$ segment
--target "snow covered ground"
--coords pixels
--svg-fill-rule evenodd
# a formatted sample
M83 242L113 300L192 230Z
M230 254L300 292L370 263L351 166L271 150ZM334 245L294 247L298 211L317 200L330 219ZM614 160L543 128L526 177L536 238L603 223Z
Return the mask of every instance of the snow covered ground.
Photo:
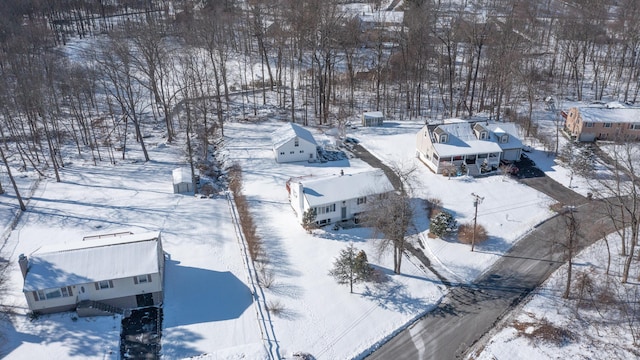
M179 145L165 145L160 137L149 140L151 161L145 164L136 148L129 151L128 160L112 165L93 166L78 158L67 158L60 183L45 178L35 188L36 178L18 177L24 196L34 189L24 213L0 250L0 256L10 262L2 303L15 312L1 321L0 354L8 359L33 358L118 358L120 317L76 318L74 313L47 315L30 322L21 289L22 279L16 261L18 254L29 254L44 244L79 240L83 235L126 229L136 232L161 230L168 259L166 272L162 354L166 358L219 359L289 357L298 352L311 354L318 359L358 358L370 352L377 344L437 305L447 290L433 273L418 266L414 258L403 263L403 275L393 275L391 257L377 256L370 229L362 228L334 230L332 226L307 234L297 222L287 199L285 184L289 177L357 171L369 168L363 161L353 158L333 162L276 164L270 146L270 134L283 123L274 120L259 122L235 122L226 124L224 155L228 162L238 162L243 170L244 187L258 231L265 244L273 282L253 296L254 284L248 273L226 198L203 199L172 193L171 170L179 166L183 155ZM489 239L470 252L469 246L448 240L426 238L429 224L424 211L417 210L415 242L419 238L435 269L450 280L471 282L532 227L552 214L549 208L553 200L511 179L500 175L477 179L465 177L449 178L432 173L414 157L415 135L423 123L388 121L384 127L349 129L348 135L360 140L362 145L387 164L416 169L413 198L419 199L438 198L460 223L472 221L474 210L472 192L485 198L478 208L478 222L488 230ZM386 282L355 285L354 294L327 275L336 255L350 243L366 251L372 264L386 275ZM540 149L528 155L568 187L568 173ZM17 207L11 188L0 198L0 220L4 229L10 229ZM512 341L513 333L503 341L495 340L490 357L508 353L500 347ZM333 143L332 131L312 130L320 142ZM259 318L266 306L279 310ZM265 331L273 337L270 342L263 341ZM580 191L581 179L572 179Z
M74 313L46 315L31 322L27 317L26 302L22 293L22 278L16 261L19 254L29 254L45 244L79 241L84 235L127 229L134 232L161 231L167 259L166 267L162 354L167 358L183 358L205 354L222 354L222 358L242 356L249 358L262 358L266 356L256 319L256 311L226 198L204 199L172 193L171 170L177 167L181 156L181 148L160 143L150 149L151 162L124 161L115 166L105 165L94 167L79 159L66 159L61 182L50 179L43 180L29 201L27 209L3 246L0 256L12 262L6 272L6 290L1 301L3 305L10 306L14 314L3 319L1 326L0 354L6 359L47 358L118 359L119 352L120 317L77 318ZM3 228L9 227L16 205L10 191L8 195L0 196ZM130 160L141 157L140 150L130 150ZM24 189L31 186L25 177L21 182Z

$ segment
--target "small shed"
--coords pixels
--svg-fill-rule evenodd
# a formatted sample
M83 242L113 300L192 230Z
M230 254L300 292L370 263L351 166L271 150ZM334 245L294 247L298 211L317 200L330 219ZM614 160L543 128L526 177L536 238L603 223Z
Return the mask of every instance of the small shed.
M384 116L382 112L378 111L373 111L371 112L364 112L362 118L362 126L368 127L375 126L382 126L384 121Z
M188 168L178 168L173 170L172 174L173 180L173 187L174 193L183 193L194 192L193 183L191 174L191 170Z

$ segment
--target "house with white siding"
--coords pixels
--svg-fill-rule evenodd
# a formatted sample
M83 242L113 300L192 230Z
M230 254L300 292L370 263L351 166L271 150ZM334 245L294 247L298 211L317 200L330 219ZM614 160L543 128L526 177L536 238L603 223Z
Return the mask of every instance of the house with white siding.
M499 168L500 160L519 161L522 153L523 144L517 135L517 129L515 125L510 123L500 123L483 121L479 122L470 122L458 119L450 119L441 124L427 124L418 132L416 140L416 156L435 173L466 173L473 176Z
M342 169L339 174L317 177L313 176L291 179L287 183L287 188L289 192L289 200L298 220L302 224L305 211L311 209L315 212L317 225L323 225L353 219L366 210L367 203L372 197L382 195L394 191L393 185L381 169L377 169L353 173L345 173Z
M272 133L273 152L276 162L280 163L306 161L313 162L317 160L317 144L313 136L310 131L294 123L288 123Z
M39 313L48 313L77 310L79 315L103 315L113 312L121 312L125 309L162 304L163 298L164 256L159 232L138 233L123 232L92 236L74 243L54 245L41 248L29 256L21 255L18 262L24 278L23 292L30 310Z

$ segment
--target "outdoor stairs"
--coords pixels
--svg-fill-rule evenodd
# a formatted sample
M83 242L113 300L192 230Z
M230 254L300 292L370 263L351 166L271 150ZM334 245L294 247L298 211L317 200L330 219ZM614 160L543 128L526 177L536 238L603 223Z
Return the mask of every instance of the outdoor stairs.
M468 174L468 175L473 177L477 176L481 174L480 167L476 164L467 164Z
M89 309L97 310L106 313L114 314L118 314L125 315L125 310L121 308L104 303L96 301L90 300L84 300L77 304L77 308L90 310Z

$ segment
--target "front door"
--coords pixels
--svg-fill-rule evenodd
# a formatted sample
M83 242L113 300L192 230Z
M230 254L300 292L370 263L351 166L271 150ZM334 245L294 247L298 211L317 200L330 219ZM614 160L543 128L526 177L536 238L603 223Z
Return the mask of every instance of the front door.
M347 208L343 206L341 209L341 213L342 219L343 220L347 218Z

